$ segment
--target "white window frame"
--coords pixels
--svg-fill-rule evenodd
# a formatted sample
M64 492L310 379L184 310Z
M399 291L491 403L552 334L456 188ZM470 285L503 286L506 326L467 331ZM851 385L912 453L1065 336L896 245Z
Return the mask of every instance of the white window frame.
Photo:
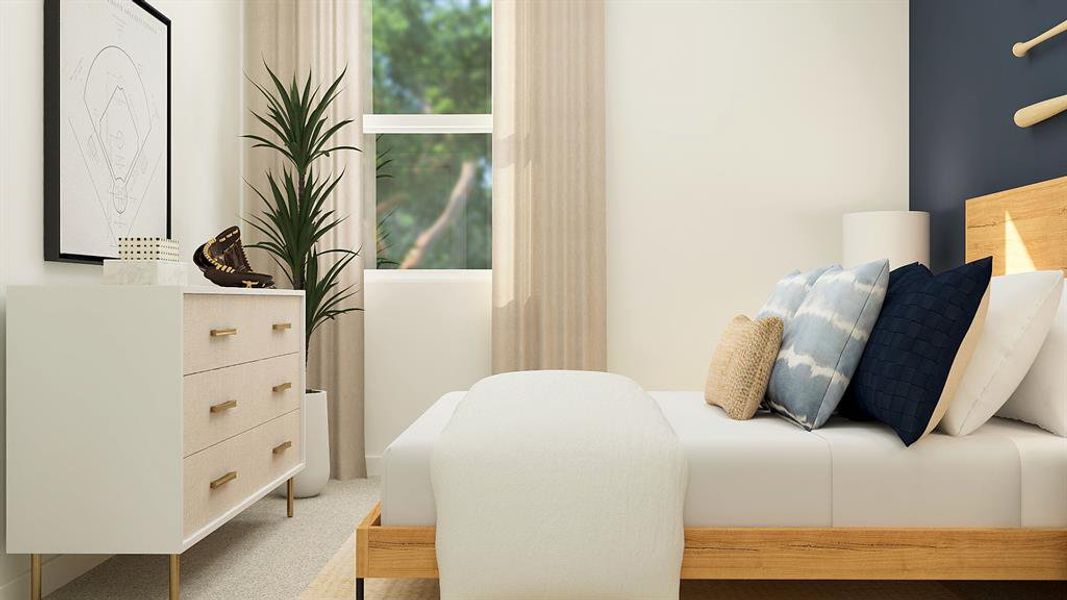
M373 77L371 73L371 59L373 48L372 19L370 15L372 1L367 3L363 46L365 50L367 82L364 97L364 108L368 111L362 115L364 142L364 156L371 160L364 160L363 211L364 216L363 255L364 269L369 270L377 269L377 230L376 161L377 153L375 137L380 134L493 134L493 114L381 114L373 113ZM487 271L491 269L425 269L434 272L473 271ZM491 51L489 72L493 71L494 56ZM492 20L493 0L490 0L490 19Z
M387 134L491 134L493 127L493 114L363 114L363 132L368 135Z

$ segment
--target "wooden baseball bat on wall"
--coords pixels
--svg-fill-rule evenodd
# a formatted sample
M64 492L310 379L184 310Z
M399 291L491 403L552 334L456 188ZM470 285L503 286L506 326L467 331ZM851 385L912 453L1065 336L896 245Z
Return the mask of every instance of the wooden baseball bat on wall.
M1042 34L1026 42L1020 42L1013 45L1012 51L1015 56L1020 58L1025 57L1032 48L1062 33L1067 32L1067 19L1065 21Z
M1067 110L1067 95L1063 95L1027 106L1017 111L1014 116L1014 121L1017 126L1022 128L1026 128L1041 122Z
M1067 94L1036 103L1018 110L1014 116L1014 123L1021 128L1026 128L1048 119L1067 110ZM1067 32L1067 19L1042 34L1026 42L1020 42L1013 45L1012 52L1017 57L1023 58L1036 46L1058 35Z

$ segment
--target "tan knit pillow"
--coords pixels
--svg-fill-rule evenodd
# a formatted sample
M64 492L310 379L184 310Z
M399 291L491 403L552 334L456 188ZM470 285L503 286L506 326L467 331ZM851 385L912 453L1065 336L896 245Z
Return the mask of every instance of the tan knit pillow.
M705 399L710 404L719 406L733 419L743 420L752 418L762 400L781 344L783 329L783 320L777 317L766 317L754 321L743 315L738 315L732 319L723 334L711 360L705 386Z

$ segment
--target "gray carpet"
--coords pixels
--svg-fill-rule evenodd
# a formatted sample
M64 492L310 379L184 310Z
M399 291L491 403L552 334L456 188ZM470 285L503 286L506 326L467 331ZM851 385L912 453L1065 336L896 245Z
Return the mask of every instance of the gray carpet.
M232 600L236 599L291 600L299 595L351 534L358 523L378 499L378 482L374 480L331 481L321 496L296 501L294 519L285 518L285 499L270 495L200 542L182 556L182 600ZM167 598L168 564L167 556L115 556L98 567L48 596L48 600L150 600Z

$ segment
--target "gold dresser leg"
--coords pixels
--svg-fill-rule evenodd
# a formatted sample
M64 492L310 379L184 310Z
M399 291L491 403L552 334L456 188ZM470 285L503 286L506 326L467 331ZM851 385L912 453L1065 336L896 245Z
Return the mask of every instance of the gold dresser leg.
M42 596L42 566L40 554L30 554L31 565L30 600L41 600Z
M169 600L180 600L180 554L171 554L169 558Z
M287 517L292 518L294 514L294 483L293 478L289 478L287 482Z

